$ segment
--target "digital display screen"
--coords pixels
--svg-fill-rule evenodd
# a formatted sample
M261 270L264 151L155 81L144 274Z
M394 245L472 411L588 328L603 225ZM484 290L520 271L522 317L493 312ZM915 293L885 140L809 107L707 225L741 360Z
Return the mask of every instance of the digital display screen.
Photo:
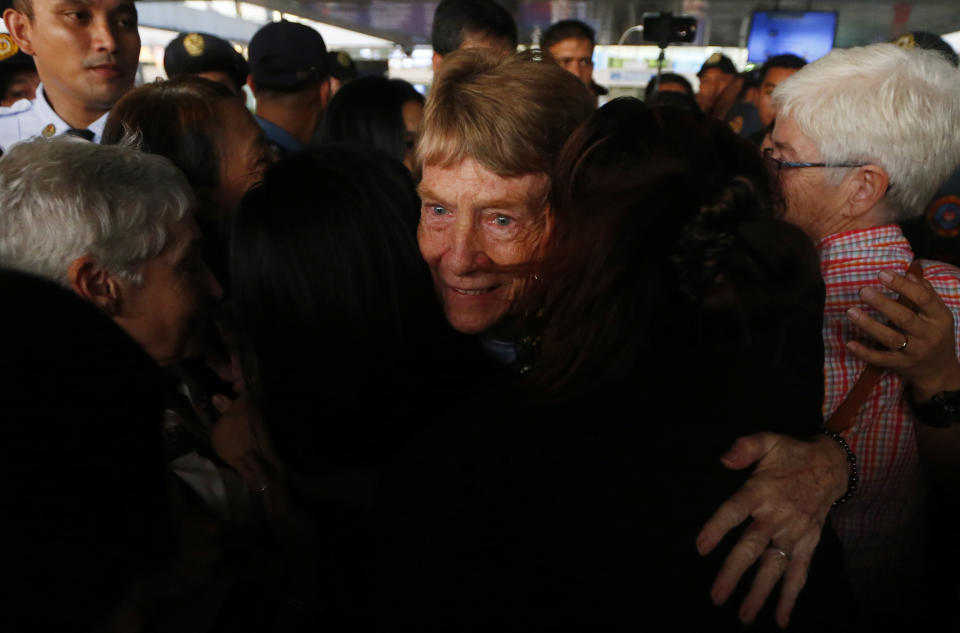
M827 54L833 47L837 23L837 12L767 12L757 11L753 13L748 41L748 62L763 63L767 58L777 55L791 53L799 56L811 62Z

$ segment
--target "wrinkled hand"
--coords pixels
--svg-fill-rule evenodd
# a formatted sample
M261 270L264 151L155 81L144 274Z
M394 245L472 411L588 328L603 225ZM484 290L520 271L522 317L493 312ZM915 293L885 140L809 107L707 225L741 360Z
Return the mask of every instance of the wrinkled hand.
M727 533L752 516L752 521L726 559L711 589L711 598L716 605L722 604L728 599L747 570L759 561L757 574L740 610L740 619L745 623L752 622L782 575L783 582L775 618L781 627L786 627L797 598L806 581L811 560L832 503L845 493L848 479L847 461L842 449L831 439L824 436L811 440L802 440L771 433L760 433L739 438L721 460L728 469L741 470L757 462L756 469L744 486L718 508L697 537L697 549L702 556L711 552ZM791 556L789 560L781 556L770 547L780 548Z
M884 271L879 274L880 281L887 287L913 302L916 311L897 302L876 289L868 287L861 290L860 297L887 318L894 327L882 324L858 308L848 310L848 318L859 328L888 349L872 349L854 340L847 343L848 349L862 361L898 372L911 385L918 400L925 400L942 391L960 389L960 365L957 360L953 315L940 298L929 282L911 274L903 275ZM908 343L905 349L900 349L906 339Z

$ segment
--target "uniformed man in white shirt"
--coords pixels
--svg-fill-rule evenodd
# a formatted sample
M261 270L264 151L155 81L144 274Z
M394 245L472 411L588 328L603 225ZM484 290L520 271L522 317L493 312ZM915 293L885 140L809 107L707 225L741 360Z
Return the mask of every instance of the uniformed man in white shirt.
M22 100L6 108L0 108L0 149L6 149L16 142L39 135L49 137L68 132L99 143L107 114L115 102L133 86L139 62L140 40L137 24L137 13L133 0L13 0L13 5L2 14L10 35L21 50L34 58L41 81L34 101Z

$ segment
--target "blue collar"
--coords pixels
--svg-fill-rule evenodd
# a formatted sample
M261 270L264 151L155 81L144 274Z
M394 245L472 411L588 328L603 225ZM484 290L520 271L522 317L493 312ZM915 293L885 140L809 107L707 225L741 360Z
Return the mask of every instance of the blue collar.
M264 132L269 141L276 144L284 150L290 152L295 152L304 148L304 144L280 126L266 119L256 116L254 117Z
M516 343L513 341L502 341L484 336L480 336L480 342L482 347L487 356L504 365L509 365L517 361L517 356Z

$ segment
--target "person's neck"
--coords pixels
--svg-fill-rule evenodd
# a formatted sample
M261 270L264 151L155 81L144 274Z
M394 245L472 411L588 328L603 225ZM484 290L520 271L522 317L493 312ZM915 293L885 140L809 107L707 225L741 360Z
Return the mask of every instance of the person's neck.
M44 95L49 105L60 118L72 128L85 129L108 112L109 108L105 109L99 106L94 106L71 99L63 95L58 95L55 90L51 93L48 87L44 84Z
M506 316L493 326L481 333L481 336L486 339L503 343L510 343L514 342L522 336L521 330L521 326L517 319L510 315Z
M852 217L839 214L833 217L830 221L818 226L814 232L809 232L814 241L818 243L831 236L852 231L868 229L892 223L885 207L877 205L865 213Z
M273 103L262 99L257 102L256 114L263 119L267 120L283 129L306 146L312 140L319 114L313 107L289 107L285 104Z

